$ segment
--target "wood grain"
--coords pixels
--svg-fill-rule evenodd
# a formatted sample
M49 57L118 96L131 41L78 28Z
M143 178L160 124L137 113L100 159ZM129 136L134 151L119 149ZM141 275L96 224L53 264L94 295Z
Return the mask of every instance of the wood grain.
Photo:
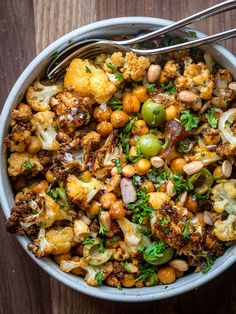
M43 272L23 251L14 237L6 233L4 225L4 219L1 213L0 238L1 247L0 262L0 314L33 314L37 313L68 314L76 313L83 314L108 314L119 313L126 314L151 312L152 313L172 314L177 313L203 313L236 314L236 302L235 298L236 292L236 264L223 274L203 287L174 298L157 302L137 304L108 302L83 295L63 285ZM82 25L101 19L122 16L151 16L176 20L221 1L211 0L162 0L79 0L9 0L0 2L0 24L1 56L0 66L1 74L1 83L0 98L2 103L15 80L33 56L53 41L62 35ZM236 17L236 12L232 11L210 19L206 21L196 23L196 28L209 34L232 28ZM236 40L230 40L225 43L227 48L236 53Z

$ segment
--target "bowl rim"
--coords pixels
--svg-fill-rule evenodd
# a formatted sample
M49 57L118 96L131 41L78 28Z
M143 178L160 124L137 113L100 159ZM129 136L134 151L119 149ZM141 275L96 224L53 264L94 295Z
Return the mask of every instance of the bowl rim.
M27 238L17 236L17 239L30 257L42 268L49 274L67 286L78 291L91 296L107 300L125 302L135 301L136 302L152 301L172 297L187 292L204 284L211 280L223 272L236 261L236 245L233 249L233 253L229 255L223 263L215 269L209 272L207 275L201 276L194 281L180 287L172 289L163 289L163 293L159 293L155 292L155 287L152 287L152 293L147 287L141 288L151 292L142 295L138 292L140 288L131 288L136 294L129 294L130 289L123 289L118 293L114 293L114 288L108 287L108 289L93 287L81 284L81 279L76 277L78 284L75 286L71 276L53 267L54 262L50 259L40 260L34 257L27 249ZM9 113L19 92L27 78L34 69L39 66L40 62L52 54L55 50L59 49L62 45L75 37L79 35L83 35L99 28L115 26L125 24L149 24L155 26L165 26L174 22L172 21L158 18L137 16L121 17L103 20L80 27L64 35L52 43L40 52L29 64L18 78L10 92L6 100L1 113L0 136L0 164L2 164L4 159L4 150L3 145L5 129L5 123ZM7 196L4 189L4 178L2 172L0 172L0 201L6 218L9 212L9 205ZM215 43L213 46L219 53L223 54L225 59L232 59L236 64L236 57L229 51L225 48ZM194 29L197 33L197 37L203 37L207 35Z

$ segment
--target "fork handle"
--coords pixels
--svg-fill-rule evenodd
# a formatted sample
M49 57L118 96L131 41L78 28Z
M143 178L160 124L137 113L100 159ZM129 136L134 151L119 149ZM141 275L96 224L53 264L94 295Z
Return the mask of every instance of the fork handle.
M171 46L159 48L142 50L129 48L131 50L137 54L140 55L147 55L159 53L165 53L173 51L185 49L202 46L208 44L227 39L234 37L236 37L236 27L235 29L229 30L216 34L202 38L187 42Z
M172 24L146 34L128 40L116 41L117 44L124 45L129 45L141 42L151 38L166 34L167 33L181 28L194 22L196 22L215 15L229 10L232 9L236 8L236 0L228 0L213 6L197 13L192 15Z

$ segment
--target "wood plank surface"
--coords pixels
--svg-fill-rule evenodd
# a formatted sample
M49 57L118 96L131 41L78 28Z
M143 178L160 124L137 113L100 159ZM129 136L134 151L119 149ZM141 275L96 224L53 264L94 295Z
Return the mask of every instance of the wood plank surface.
M16 239L5 231L4 218L1 212L0 223L0 241L1 245L0 262L0 314L33 314L38 313L69 314L76 313L83 314L144 313L148 312L153 313L169 314L180 313L209 313L236 314L236 264L220 276L204 286L198 289L177 297L157 302L137 304L129 303L117 303L100 300L80 294L51 278L38 267L21 248ZM0 99L2 105L11 87L21 72L34 56L50 43L62 35L82 25L101 19L122 16L148 16L159 17L176 20L219 2L215 0L136 0L23 0L0 0L0 78L1 82ZM209 34L235 27L236 11L232 11L193 25L200 30ZM236 54L236 40L228 40L225 46Z

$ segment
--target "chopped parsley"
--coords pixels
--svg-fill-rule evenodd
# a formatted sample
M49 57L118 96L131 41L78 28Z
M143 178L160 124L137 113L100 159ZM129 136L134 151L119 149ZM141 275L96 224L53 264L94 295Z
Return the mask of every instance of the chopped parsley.
M215 112L215 111L212 107L205 115L206 118L211 127L215 129L217 128L217 124L218 122L214 114Z
M85 66L85 72L88 73L92 73L89 67Z
M104 277L101 271L97 272L95 276L95 280L97 281L98 286L101 286L102 284L103 279L104 281Z
M157 276L155 268L147 264L143 264L145 265L140 265L138 274L135 281L137 282L138 281L145 279L147 279L151 285L153 285L157 279Z
M141 185L142 181L142 177L138 175L134 175L132 178L132 182L134 186L138 186Z
M83 241L82 242L83 245L88 245L93 244L95 240L93 238L85 237Z
M148 172L147 176L148 178L148 179L152 181L155 184L159 184L167 181L170 173L169 171L165 171L160 174L159 173L157 169L153 168Z
M131 273L130 267L129 266L129 262L127 261L126 260L123 264L124 268L126 272Z
M197 117L193 114L191 114L189 110L187 110L183 112L180 118L181 123L184 125L186 131L190 131L198 126L199 122L199 118Z
M173 178L174 182L174 188L173 186L174 191L178 193L180 192L187 191L189 190L189 186L187 182L188 181L185 181L181 175L177 173L175 173L172 178Z
M183 233L184 240L185 239L189 239L189 229L188 229L190 224L190 220L186 220L188 221L182 222L184 226Z
M54 189L47 189L46 193L50 196L55 200L57 204L59 204L62 210L66 211L70 209L70 204L68 199L67 194L65 189L61 187L58 187Z
M132 209L134 210L134 214L132 216L132 221L141 224L146 221L152 217L152 212L155 210L149 204L148 202L149 196L146 192L146 190L145 188L141 188L137 193L137 201L134 202L128 205L128 209Z
M31 162L29 161L31 160L25 160L23 164L24 168L30 171L32 170L33 166Z
M137 229L138 233L139 233L144 236L151 237L151 233L147 227L145 226L138 226Z
M165 255L163 254L168 247L168 245L167 244L161 241L157 241L159 242L154 242L146 248L145 249L143 252L143 257L146 262L151 263L151 264L156 262Z
M112 70L116 70L117 67L113 64L110 62L106 62L107 67L111 68Z
M143 157L143 153L142 155L140 147L139 145L136 146L137 154L138 155L132 155L134 156L130 155L129 154L129 159L134 163L136 162Z
M211 257L209 256L205 253L206 254L202 253L204 254L200 254L196 256L199 257L203 258L206 265L204 268L203 266L202 273L205 274L210 270L214 263L216 259L215 257Z
M155 88L155 83L148 83L144 86L146 87L148 92L150 93L154 92Z
M121 83L123 81L123 77L121 73L117 71L114 73L114 75L116 80L120 81Z
M99 243L99 248L98 249L99 253L103 253L105 250L105 245L103 240L101 239Z
M164 217L164 218L161 219L160 224L160 225L164 227L165 226L167 226L170 222L170 220Z
M180 37L174 36L176 37L171 37L165 36L163 42L163 44L165 47L170 46L176 45L182 43L186 42L187 40L187 39Z
M115 162L117 168L117 172L120 173L122 172L122 168L121 164L120 159L116 159Z
M173 95L176 89L176 88L172 80L171 80L166 84L161 84L161 88L164 90L168 91L169 95Z

